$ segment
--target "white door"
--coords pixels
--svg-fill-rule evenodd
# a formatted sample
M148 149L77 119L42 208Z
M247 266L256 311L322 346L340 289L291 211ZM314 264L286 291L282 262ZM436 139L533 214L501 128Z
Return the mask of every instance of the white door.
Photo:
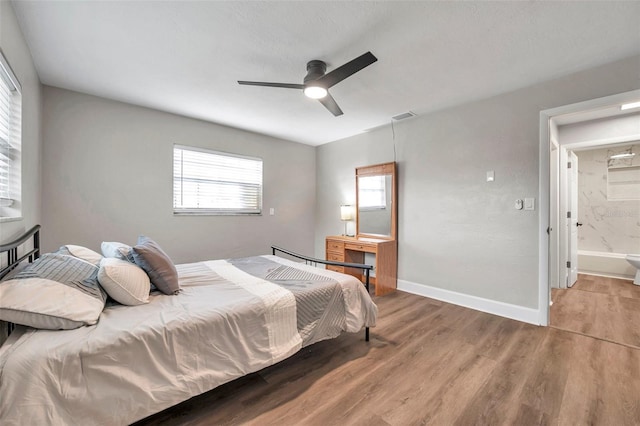
M567 284L569 288L577 281L578 269L578 258L577 254L578 248L578 216L578 158L574 152L570 152L568 156L570 168L567 174L567 186L569 198L569 211L567 215L568 249L567 258L569 259L568 270L568 279Z

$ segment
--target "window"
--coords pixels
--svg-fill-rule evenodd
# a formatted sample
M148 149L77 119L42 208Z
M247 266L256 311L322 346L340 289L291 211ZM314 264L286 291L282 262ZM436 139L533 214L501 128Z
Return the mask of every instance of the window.
M638 148L637 142L636 144L626 148L619 148L612 152L608 151L607 168L607 200L613 201L640 200L640 162L633 151Z
M624 167L611 168L613 167L608 168L607 183L607 199L611 201L640 200L640 166L622 166Z
M262 206L262 163L261 159L177 145L174 145L173 209L175 214L261 214Z
M0 218L15 217L20 217L21 181L21 158L20 154L21 148L21 96L19 83L4 57L0 51Z

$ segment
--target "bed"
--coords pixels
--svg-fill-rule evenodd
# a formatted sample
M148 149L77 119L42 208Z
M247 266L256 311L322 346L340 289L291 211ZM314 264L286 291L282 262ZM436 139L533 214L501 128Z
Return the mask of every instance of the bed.
M0 424L76 424L80 425L129 424L242 376L274 364L315 342L336 337L343 332L358 332L375 324L377 310L363 284L354 277L272 255L237 259L216 260L176 265L181 291L174 296L152 291L146 303L130 307L108 300L96 324L65 330L38 329L21 325L11 326L11 333L0 349ZM8 249L10 264L29 259L41 264L46 255L39 259L39 229L16 240ZM0 296L3 286L13 285L21 275L6 268L1 274L8 274L0 284ZM33 247L18 253L14 243L23 243L33 236Z

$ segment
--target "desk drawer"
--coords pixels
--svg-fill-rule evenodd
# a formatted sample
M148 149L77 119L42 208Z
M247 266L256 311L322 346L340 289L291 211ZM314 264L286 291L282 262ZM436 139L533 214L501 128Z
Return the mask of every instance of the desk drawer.
M344 262L344 254L343 252L339 252L327 251L326 255L326 259L330 261Z
M377 251L375 245L371 245L360 243L346 243L345 245L345 249L348 250L352 250L356 251L373 253L377 253Z
M344 267L330 265L326 265L326 269L329 270L337 272L344 273Z
M344 249L345 244L342 241L328 240L326 242L326 247L327 251L331 251L342 252Z

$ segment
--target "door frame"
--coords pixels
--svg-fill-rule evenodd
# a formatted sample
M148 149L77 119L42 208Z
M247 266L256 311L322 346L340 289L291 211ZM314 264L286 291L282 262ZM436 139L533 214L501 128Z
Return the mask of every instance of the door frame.
M571 237L572 224L577 218L573 217L569 220L566 216L566 212L572 211L572 216L578 213L574 212L572 206L572 198L574 190L577 189L577 182L571 182L572 187L569 187L569 175L574 171L568 168L567 163L571 162L573 166L572 156L576 155L569 145L558 145L559 154L557 167L559 172L555 180L553 174L550 180L550 187L557 190L558 202L556 208L550 208L550 215L552 223L556 223L557 237L557 241L550 241L550 247L556 247L557 269L549 274L556 274L555 276L551 275L551 280L550 287L555 288L566 289L570 287L571 273L566 265L568 261L573 261L571 254L574 249L570 241ZM553 262L554 256L550 249L550 261Z
M560 216L565 211L571 212L571 218L566 218L566 234L567 250L564 252L566 256L566 262L570 262L571 267L565 268L567 278L566 285L567 289L575 284L574 275L577 281L577 271L578 263L577 258L578 208L578 166L578 158L575 151L566 148L567 156L567 162L571 164L571 171L567 166L567 178L571 178L559 184L566 186L564 193L566 197L565 203L566 209L558 212Z
M556 139L560 148L573 149L625 142L619 139L591 141L567 145L563 145L557 139L557 125L553 119L568 114L578 114L584 112L636 101L640 98L640 89L628 92L540 111L539 140L539 219L538 242L539 252L538 281L539 285L538 302L539 324L546 327L549 323L550 281L550 252L557 254L552 261L557 262L558 247L554 246L554 250L550 250L550 242L556 244L558 240L558 231L563 227L559 225L557 208L552 212L550 208L551 204L558 206L557 202L552 203L551 196L551 166L555 153L552 157L552 138Z

